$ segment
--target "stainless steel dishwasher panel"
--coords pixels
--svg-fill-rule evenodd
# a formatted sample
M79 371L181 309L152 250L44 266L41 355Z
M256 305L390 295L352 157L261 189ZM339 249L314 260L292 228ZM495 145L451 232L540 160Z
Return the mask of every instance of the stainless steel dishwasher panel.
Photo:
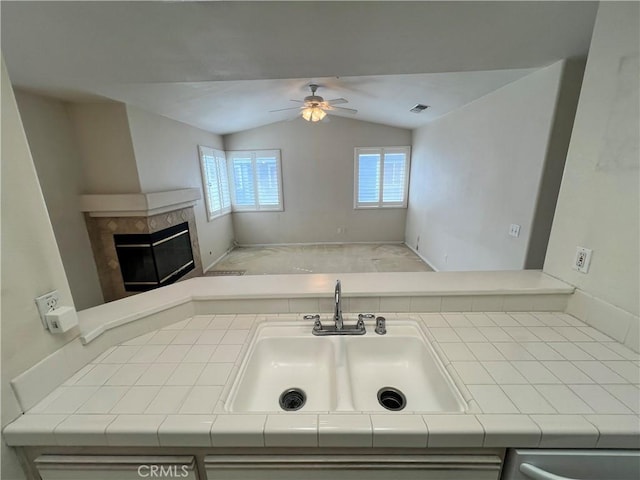
M501 480L640 480L640 450L590 450L536 449L513 449L508 451Z

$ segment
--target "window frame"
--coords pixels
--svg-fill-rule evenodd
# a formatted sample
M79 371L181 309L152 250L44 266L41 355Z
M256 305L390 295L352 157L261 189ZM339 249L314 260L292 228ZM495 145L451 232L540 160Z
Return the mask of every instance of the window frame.
M227 170L229 173L232 212L279 212L284 211L284 209L282 166L281 153L279 149L260 149L258 150L231 150L226 152L227 156ZM276 161L278 188L278 205L260 205L258 184L257 165L256 159L263 157L274 157ZM254 204L249 206L237 204L235 175L233 165L234 157L240 157L245 158L250 155L253 178Z
M398 146L396 147L356 147L354 150L354 209L366 209L408 208L408 193L411 159L411 146ZM380 156L380 188L378 194L378 202L358 202L359 186L359 156L363 154L376 154ZM396 153L403 153L405 156L405 172L403 190L403 198L402 202L394 202L384 201L384 157L387 153L391 154Z
M232 206L230 192L227 161L226 156L224 151L207 146L199 145L198 148L204 197L206 214L209 222L232 212ZM213 157L216 170L216 187L215 196L217 196L220 202L221 208L213 210L210 200L211 195L209 184L213 185L213 181L209 177L207 168L205 164L205 156ZM222 178L227 179L227 196L225 198Z

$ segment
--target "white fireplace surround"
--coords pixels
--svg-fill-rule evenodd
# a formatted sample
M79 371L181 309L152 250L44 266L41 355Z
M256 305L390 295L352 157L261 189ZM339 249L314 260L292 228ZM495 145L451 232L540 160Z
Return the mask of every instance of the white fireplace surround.
M93 217L146 217L192 206L201 198L200 188L186 188L182 189L146 193L124 194L89 194L80 196L80 203L81 211L86 212Z

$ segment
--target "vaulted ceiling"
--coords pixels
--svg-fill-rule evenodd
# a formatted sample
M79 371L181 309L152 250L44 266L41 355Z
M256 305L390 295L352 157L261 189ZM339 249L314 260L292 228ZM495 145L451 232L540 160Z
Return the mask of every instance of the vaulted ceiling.
M322 85L318 93L326 98L344 97L350 102L343 106L359 109L354 118L412 129L560 59L586 56L597 8L595 2L259 2L1 2L2 51L14 85L72 101L120 101L221 134L238 131L295 117L295 111L273 113L269 110L296 106L290 99L300 99L309 94L307 86L311 81ZM417 102L431 106L421 115L408 112Z

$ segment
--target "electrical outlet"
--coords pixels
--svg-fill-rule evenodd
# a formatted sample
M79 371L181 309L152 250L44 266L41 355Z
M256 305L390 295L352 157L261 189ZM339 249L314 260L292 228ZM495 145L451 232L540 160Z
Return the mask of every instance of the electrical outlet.
M573 269L586 274L588 272L591 259L592 251L593 250L578 246L576 250L576 254L574 260Z
M511 224L509 230L509 235L513 237L519 237L520 229L521 228L520 225L516 224Z
M46 330L48 328L45 317L46 314L57 307L59 302L59 294L56 290L45 294L36 298L35 301L40 317Z

